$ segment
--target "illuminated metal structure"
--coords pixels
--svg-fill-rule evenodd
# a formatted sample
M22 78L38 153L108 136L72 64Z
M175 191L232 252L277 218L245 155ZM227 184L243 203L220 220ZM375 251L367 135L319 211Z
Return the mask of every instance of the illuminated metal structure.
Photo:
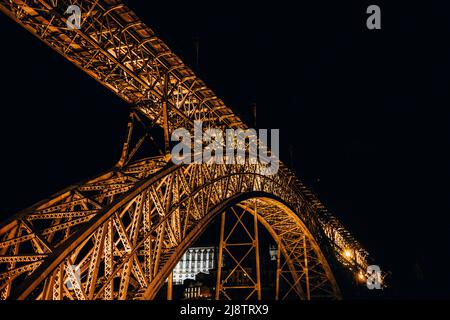
M235 218L230 230L225 235L227 211L221 212L221 225L218 260L218 268L216 289L215 296L218 301L221 297L231 300L232 296L229 292L237 290L244 291L245 301L255 296L258 300L262 299L260 272L259 237L258 236L258 215L253 213L253 222L252 227L243 220L247 212L245 207L239 211L231 207L228 213L229 218ZM227 275L222 275L222 259L227 256L234 266ZM243 274L246 281L243 283L236 283L232 280L234 275ZM232 240L233 235L240 231L247 241L240 240ZM246 268L244 263L254 256L254 265L250 268ZM257 200L254 199L254 212L257 212ZM241 249L237 253L235 248ZM242 254L236 257L236 253Z
M367 253L342 225L300 181L282 164L277 174L271 176L263 175L259 164L173 165L168 156L170 133L178 127L192 128L194 120L202 120L205 127L228 128L247 128L244 124L132 11L119 0L93 0L73 1L51 0L0 0L0 10L132 106L128 136L123 146L122 156L116 167L93 178L72 186L22 211L0 225L0 299L153 299L183 254L195 241L213 218L233 206L245 208L268 230L279 246L278 281L290 280L292 292L305 299L323 298L340 299L341 294L326 257L338 260L353 272L366 271ZM146 122L163 128L165 140L162 156L135 160L136 154L143 142L151 138L147 133L133 142L136 126ZM79 5L82 14L81 29L68 29L64 13L70 5ZM79 275L74 270L73 265L79 266ZM68 281L72 290L66 287Z

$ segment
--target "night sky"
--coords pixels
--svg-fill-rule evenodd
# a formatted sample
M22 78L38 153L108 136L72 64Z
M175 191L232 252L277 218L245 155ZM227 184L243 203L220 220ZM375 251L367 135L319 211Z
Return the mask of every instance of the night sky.
M390 271L388 298L450 298L450 278L448 268L450 261L449 177L450 117L450 7L441 1L394 1L303 1L285 2L241 1L182 1L125 1L224 101L250 125L249 109L252 102L257 104L257 127L262 128L279 128L281 132L281 157L350 230L383 268ZM0 205L1 220L69 185L112 167L119 158L127 121L129 106L35 38L4 15L0 15L1 38L1 124L0 128L2 193ZM377 3L382 9L382 31L366 29L366 7ZM199 64L196 63L196 41L199 45Z

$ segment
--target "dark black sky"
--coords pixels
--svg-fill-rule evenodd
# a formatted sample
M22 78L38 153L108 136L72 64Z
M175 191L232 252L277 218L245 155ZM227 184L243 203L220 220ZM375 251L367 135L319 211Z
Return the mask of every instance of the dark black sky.
M282 157L317 194L356 236L383 267L392 271L390 297L449 298L450 281L447 269L450 262L448 162L449 136L450 40L450 8L441 1L389 1L279 1L265 3L261 1L182 1L131 1L124 1L189 65L193 67L212 89L233 109L247 120L249 104L256 102L258 107L258 128L281 128ZM0 21L2 40L0 53L2 86L0 138L1 142L2 192L0 212L5 217L71 184L111 167L118 158L127 120L127 105L1 14ZM366 7L376 3L382 8L382 30L370 31L366 28ZM194 41L198 37L200 45L199 67L195 63ZM294 157L288 157L292 145Z

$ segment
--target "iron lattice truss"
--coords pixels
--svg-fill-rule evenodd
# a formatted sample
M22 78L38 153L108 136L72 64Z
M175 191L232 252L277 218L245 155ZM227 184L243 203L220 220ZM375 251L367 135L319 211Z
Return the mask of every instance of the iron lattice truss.
M152 30L139 20L135 13L118 0L89 0L77 1L47 0L20 0L14 1L0 0L0 9L78 67L132 105L139 106L141 111L150 119L162 125L163 102L168 103L168 128L189 127L195 119L215 127L243 127L244 125L204 83L156 36ZM68 30L64 13L70 5L78 5L82 12L82 29Z
M324 275L313 292L318 291L321 297L339 297L338 290L333 277L319 247L327 248L329 241L323 229L326 224L318 215L317 211L294 182L288 183L290 174L283 170L272 176L262 175L260 165L247 163L242 165L211 164L182 166L164 166L163 158L146 159L120 170L109 172L64 192L18 216L0 230L4 241L0 242L2 270L0 276L2 297L6 298L13 292L12 298L59 299L63 297L77 299L113 299L152 298L156 293L184 252L206 227L216 214L234 203L245 205L246 198L258 198L260 203L258 213L260 221L283 246L286 258L292 257L291 268L303 273L303 268L296 268L295 247L306 233L309 241L316 243L313 252L321 257L316 269L311 267L309 272ZM79 282L74 276L73 264L79 266L81 277ZM64 284L69 281L75 290L71 292Z
M277 174L270 176L261 175L262 166L253 164L174 166L164 156L130 162L139 144L132 151L125 147L122 161L113 170L69 188L21 212L0 226L0 290L2 299L136 299L153 298L183 253L217 213L233 203L256 197L264 210L258 213L260 222L272 229L272 235L278 238L294 285L309 282L308 288L294 288L301 295L308 291L311 297L340 297L339 291L324 255L333 255L347 267L366 271L367 253L342 225L300 181L282 164ZM162 126L167 134L177 127L191 128L194 120L202 120L205 126L221 128L247 128L164 43L120 1L112 0L83 1L17 0L0 0L1 10L74 64L130 104L153 123ZM65 9L74 3L82 9L82 28L72 30L66 27ZM310 276L305 276L294 246L303 242L308 249L302 254L314 262L308 266ZM74 264L80 267L78 271L73 269ZM352 251L351 257L344 253Z

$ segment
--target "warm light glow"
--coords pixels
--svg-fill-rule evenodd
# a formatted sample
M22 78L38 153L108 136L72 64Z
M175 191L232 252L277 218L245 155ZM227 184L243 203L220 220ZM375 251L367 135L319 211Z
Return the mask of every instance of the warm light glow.
M347 249L345 250L344 251L344 255L346 258L350 258L352 257L352 253L351 250Z
M358 277L359 280L364 281L365 279L365 277L363 273L361 272L359 272Z

